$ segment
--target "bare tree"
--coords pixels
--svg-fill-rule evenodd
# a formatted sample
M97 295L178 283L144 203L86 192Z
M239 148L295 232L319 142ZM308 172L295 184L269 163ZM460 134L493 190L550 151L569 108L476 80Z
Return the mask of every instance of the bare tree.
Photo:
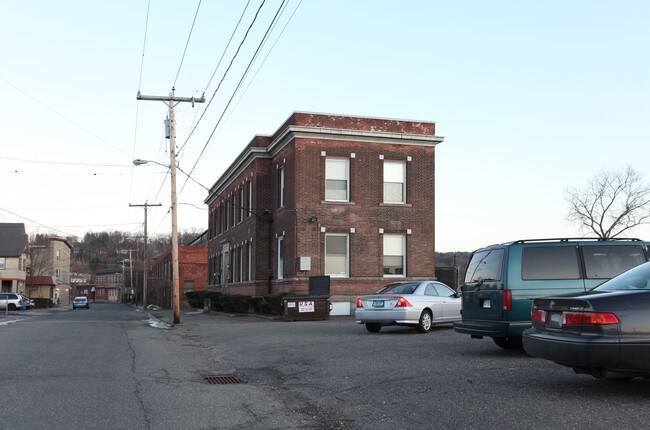
M574 188L567 190L565 198L569 204L568 220L579 223L583 229L593 231L600 239L608 239L616 237L638 225L646 223L650 217L650 184L644 184L642 175L630 166L617 170L602 170L594 177L590 181L587 187L582 189Z

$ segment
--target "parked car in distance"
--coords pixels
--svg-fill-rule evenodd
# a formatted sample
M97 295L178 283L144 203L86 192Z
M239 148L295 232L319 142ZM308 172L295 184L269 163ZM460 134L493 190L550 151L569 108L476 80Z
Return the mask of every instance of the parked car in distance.
M422 333L429 332L433 324L448 323L460 320L461 300L459 294L443 283L432 280L424 281L398 282L388 284L377 290L374 294L362 296L356 299L355 319L357 324L365 324L366 329L372 333L379 332L384 325L399 325L412 326Z
M88 298L85 296L78 296L74 298L73 303L73 310L79 308L84 308L89 309L89 305Z
M11 310L22 309L22 295L15 293L0 293L0 309L6 309Z
M627 379L637 376L650 377L650 262L626 271L620 275L585 293L534 299L531 313L532 328L523 333L523 344L526 351L531 355L553 361L559 364L573 368L576 373L586 373L598 378L613 379Z
M545 239L523 240L485 247L474 252L468 265L464 283L461 287L462 297L462 321L454 324L455 331L475 338L492 337L497 346L507 349L518 349L522 347L522 333L531 326L530 313L533 298L568 293L584 293L617 275L649 260L649 243L634 239L620 239L604 240L584 238L576 239L560 239Z

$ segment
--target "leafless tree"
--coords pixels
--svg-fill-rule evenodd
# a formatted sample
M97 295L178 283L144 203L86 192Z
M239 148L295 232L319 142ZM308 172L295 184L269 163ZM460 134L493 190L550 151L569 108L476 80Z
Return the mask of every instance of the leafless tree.
M650 185L643 182L643 175L629 166L622 169L602 170L590 180L587 186L583 189L573 188L567 190L565 197L569 205L568 220L579 223L583 229L593 231L600 239L608 239L616 237L638 225L647 223L650 218Z

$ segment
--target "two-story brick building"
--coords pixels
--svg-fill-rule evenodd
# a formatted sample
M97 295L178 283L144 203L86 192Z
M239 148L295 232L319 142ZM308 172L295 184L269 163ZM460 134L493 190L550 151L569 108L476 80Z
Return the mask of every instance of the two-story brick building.
M205 291L207 282L207 275L208 247L202 245L205 233L187 246L179 246L179 272L180 292L179 299L182 306L187 303L186 292L195 291ZM154 304L164 307L171 307L173 277L172 272L171 248L151 259L147 291L148 296L147 300L149 304Z
M434 248L435 238L434 196L435 182L435 146L444 139L435 135L435 123L429 122L295 112L273 135L255 137L211 188L205 203L209 206L208 255L209 288L230 293L257 295L273 292L306 293L310 276L330 275L332 295L354 295L371 291L394 279L433 277L435 272Z

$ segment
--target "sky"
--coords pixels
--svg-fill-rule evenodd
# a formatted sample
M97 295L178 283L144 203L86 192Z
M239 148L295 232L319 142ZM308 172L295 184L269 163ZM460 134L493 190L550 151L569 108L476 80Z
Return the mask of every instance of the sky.
M255 135L271 135L295 111L303 111L436 122L436 134L446 138L436 149L436 251L470 251L486 245L528 238L588 236L567 219L566 188L583 187L602 169L633 168L647 175L650 95L650 1L477 1L291 0L193 1L134 0L90 1L0 0L0 122L2 126L0 160L0 222L24 222L29 232L82 236L87 232L119 230L137 236L143 234L144 208L129 205L162 204L148 209L148 234L167 234L171 231L168 141L163 136L167 107L162 101L137 101L136 94L167 96L174 87L176 97L206 96L203 104L180 103L176 106L178 166L194 180L178 175L179 230L207 229L206 189L214 183ZM633 229L628 236L650 240L650 226ZM131 163L136 158L159 162L137 167Z

